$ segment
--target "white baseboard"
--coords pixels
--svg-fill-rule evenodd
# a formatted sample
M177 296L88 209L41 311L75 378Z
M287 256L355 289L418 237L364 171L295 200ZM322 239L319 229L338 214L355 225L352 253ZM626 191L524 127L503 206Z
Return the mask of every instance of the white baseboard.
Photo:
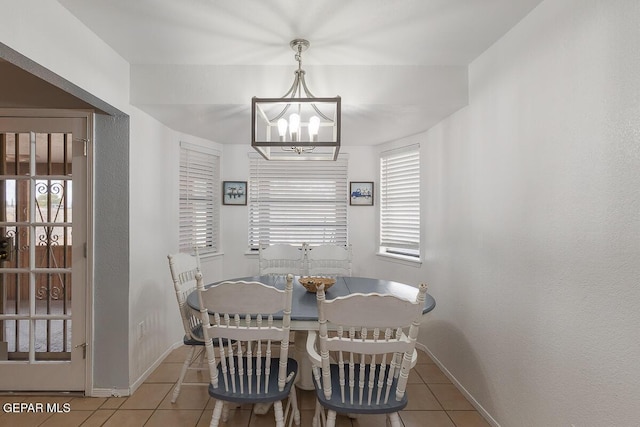
M91 397L123 397L132 395L164 360L173 350L183 345L183 341L180 341L175 343L162 354L128 389L117 389L113 388L109 389L99 388L93 388L91 392Z
M494 427L500 427L500 425L482 406L466 389L453 375L441 362L438 358L434 356L424 344L420 343L416 343L416 348L427 353L434 362L441 370L452 382L454 385L465 397L483 417L486 421Z
M130 389L117 389L113 388L109 389L99 388L93 388L91 392L91 397L122 397L130 395Z

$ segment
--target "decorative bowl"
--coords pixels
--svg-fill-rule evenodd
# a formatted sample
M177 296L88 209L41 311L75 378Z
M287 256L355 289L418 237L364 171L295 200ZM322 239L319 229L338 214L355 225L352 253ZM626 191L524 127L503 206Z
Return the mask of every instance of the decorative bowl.
M309 292L316 293L317 291L317 287L324 283L324 290L326 291L336 282L336 278L327 277L303 276L298 279L299 283Z

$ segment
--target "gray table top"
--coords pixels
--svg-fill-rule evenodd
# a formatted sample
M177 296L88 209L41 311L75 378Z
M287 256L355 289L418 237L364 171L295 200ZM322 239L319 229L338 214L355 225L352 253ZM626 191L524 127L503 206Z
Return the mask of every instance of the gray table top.
M338 277L335 284L325 292L326 300L355 293L372 293L391 294L414 301L419 289L412 286L392 281L360 277ZM318 317L316 297L316 293L308 292L298 281L295 276L293 286L291 321L317 321ZM236 281L257 281L281 289L285 289L286 279L282 276L251 276L229 280ZM436 303L433 297L427 293L423 313L424 315L435 308ZM187 304L194 309L199 309L197 292L192 292L187 299ZM278 318L277 314L274 318Z

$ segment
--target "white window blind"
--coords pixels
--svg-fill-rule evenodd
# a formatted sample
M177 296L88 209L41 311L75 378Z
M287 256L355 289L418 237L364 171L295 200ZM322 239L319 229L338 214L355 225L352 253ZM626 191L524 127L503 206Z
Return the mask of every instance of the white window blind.
M267 161L258 156L250 155L249 207L249 247L256 250L260 245L282 243L298 245L303 243L316 244L330 243L347 245L347 159L341 156L335 161Z
M418 144L381 153L380 164L380 252L419 258L420 254L420 169L419 148Z
M194 247L198 248L200 254L219 252L219 238L220 174L219 156L217 152L196 145L181 143L180 150L179 185L179 248L181 252L191 252Z

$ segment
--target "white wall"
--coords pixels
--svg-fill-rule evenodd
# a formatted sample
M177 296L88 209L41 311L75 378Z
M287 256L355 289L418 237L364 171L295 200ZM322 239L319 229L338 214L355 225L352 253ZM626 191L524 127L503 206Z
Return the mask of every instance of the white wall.
M131 133L131 173L133 182L131 188L131 240L137 252L132 257L130 288L130 322L129 335L130 357L130 377L134 382L143 379L143 375L158 361L171 346L180 341L184 333L168 268L167 254L178 252L178 209L179 141L221 150L220 145L198 138L169 130L143 112L132 109L131 121L136 124ZM145 332L140 340L138 330L140 322L144 322ZM206 258L202 264L209 264Z
M0 0L0 9L6 22L0 28L0 42L58 75L62 78L130 116L129 139L116 146L106 145L102 139L95 161L97 170L104 172L96 184L96 207L110 206L107 210L100 209L95 213L96 228L108 231L96 239L96 254L125 254L126 266L101 256L95 260L97 274L93 281L106 285L100 287L100 298L96 295L94 311L95 319L94 349L104 348L96 352L93 368L94 392L98 394L127 393L138 385L143 376L182 335L181 327L170 279L166 255L177 250L177 205L178 149L180 140L206 144L211 143L172 131L129 104L129 64L58 3L32 0ZM108 210L117 209L118 201L99 197L111 185L127 193L119 195L129 204L119 208L127 211L124 221L112 224ZM100 154L117 151L124 150L107 158L123 159L124 163L108 164ZM146 334L140 341L137 337L137 328L140 321L146 322Z
M438 305L421 332L421 340L476 401L502 426L631 426L639 423L640 369L640 341L637 334L640 321L640 89L640 3L634 0L597 1L575 0L544 2L470 66L470 105L425 133L421 156L425 163L423 216L427 258L421 270ZM411 280L416 269L400 267L388 271L398 280Z
M73 83L87 90L97 97L124 111L128 108L129 90L129 64L57 2L30 0L0 0L0 9L7 22L0 27L0 41L15 50Z

